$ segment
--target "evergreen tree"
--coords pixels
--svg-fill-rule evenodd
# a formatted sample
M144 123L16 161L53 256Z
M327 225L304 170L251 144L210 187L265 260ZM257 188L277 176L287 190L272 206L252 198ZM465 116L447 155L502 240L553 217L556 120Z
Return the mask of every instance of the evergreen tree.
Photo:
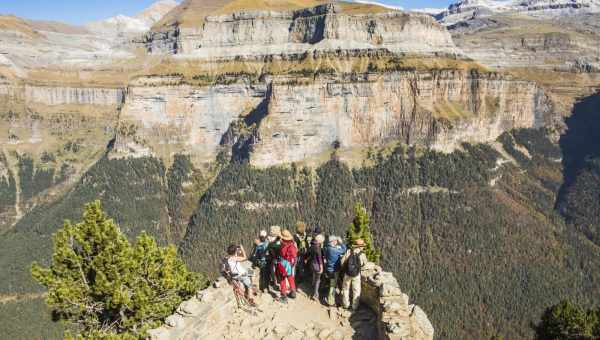
M175 246L159 247L153 238L143 232L132 245L113 221L102 211L100 201L86 205L82 221L76 225L67 220L53 237L54 247L52 263L47 269L34 262L31 271L34 279L48 288L47 304L52 308L60 319L71 323L79 333L78 338L101 339L138 339L144 337L147 330L159 326L163 318L171 314L181 302L192 294L199 288L201 280L198 274L190 272L177 256ZM66 338L73 338L68 333Z
M380 256L380 250L375 248L371 231L369 224L371 223L367 212L365 208L361 203L357 203L354 208L355 212L355 217L347 232L346 237L349 245L353 244L358 239L363 239L365 243L365 247L364 251L368 260L373 262L378 263Z
M597 312L592 310L587 310L567 300L547 309L543 315L541 321L536 327L537 340L587 340L598 339L600 323Z

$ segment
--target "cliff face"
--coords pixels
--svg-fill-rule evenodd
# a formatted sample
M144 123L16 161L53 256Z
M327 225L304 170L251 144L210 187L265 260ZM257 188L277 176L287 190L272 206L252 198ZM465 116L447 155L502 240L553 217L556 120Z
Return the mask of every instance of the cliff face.
M211 56L256 55L287 53L302 51L312 48L333 49L385 48L395 52L430 53L438 52L449 53L456 52L450 35L430 16L391 11L376 13L360 12L356 13L339 4L329 4L293 11L243 11L229 14L204 17L204 23L195 27L181 27L176 25L162 31L148 33L144 41L148 50L154 53L172 53Z
M179 145L202 161L211 162L223 147L235 146L250 151L246 156L254 166L264 167L318 158L336 148L347 150L381 146L398 140L411 145L420 145L447 152L454 150L463 142L482 142L493 141L502 133L513 128L542 126L550 114L544 95L534 83L514 80L498 74L463 71L402 71L353 75L321 75L314 78L287 76L266 77L264 82L254 85L241 83L203 86L179 85L130 86L121 118L121 126L134 126L120 137L124 144L138 144L137 150L159 150L158 145Z

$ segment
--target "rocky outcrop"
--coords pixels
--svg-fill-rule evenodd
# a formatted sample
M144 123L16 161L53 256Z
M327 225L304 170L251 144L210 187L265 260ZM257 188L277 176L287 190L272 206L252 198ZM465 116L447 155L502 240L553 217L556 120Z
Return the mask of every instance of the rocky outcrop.
M51 86L39 86L25 85L25 97L27 102L48 105L85 105L114 106L119 105L123 99L123 89L107 88L73 87Z
M197 57L221 57L297 53L314 48L327 50L384 48L394 52L427 53L457 53L450 35L434 19L426 15L389 10L377 13L359 12L348 12L339 4L328 4L310 8L292 11L243 11L225 15L209 16L204 19L203 24L192 27L181 27L176 25L162 31L148 33L143 43L151 53L165 53L192 54Z
M331 149L333 145L343 148L379 146L394 140L400 140L410 145L422 145L448 153L464 142L487 142L495 139L503 132L512 128L541 126L545 109L540 102L540 91L534 83L511 80L495 74L484 74L455 71L416 72L408 71L382 74L370 74L355 78L333 77L323 77L310 84L289 84L285 81L273 81L268 113L259 126L250 157L252 164L263 167L306 159Z
M550 109L541 90L533 82L519 81L494 73L439 71L403 71L354 75L323 75L308 79L301 77L281 76L266 78L264 82L256 85L242 83L198 86L184 85L131 86L121 117L121 125L133 127L120 135L152 149L167 145L178 145L207 162L212 161L222 146L232 146L229 126L243 124L253 135L245 140L249 161L255 166L264 167L306 160L332 150L335 146L343 149L377 147L396 140L412 145L420 145L446 152L454 150L464 142L485 142L494 140L503 132L511 129L542 126L548 118Z
M382 268L372 263L367 263L362 272L362 285L361 302L369 306L377 315L379 327L379 340L406 340L410 339L429 340L433 339L434 333L434 329L425 312L419 307L413 304L409 304L409 297L401 289L396 279L391 272L383 272Z
M425 313L417 306L408 304L409 298L401 290L397 281L391 273L382 271L381 267L369 262L363 270L361 303L369 308L369 312L360 310L352 315L347 311L324 307L318 303L307 299L302 293L287 305L275 302L269 294L262 295L257 309L246 310L238 308L231 288L223 278L215 281L211 287L198 292L196 296L182 303L174 314L166 318L165 326L149 331L151 340L207 339L292 339L323 340L343 339L414 340L433 340L434 329ZM360 333L360 325L367 321L375 332L370 333Z

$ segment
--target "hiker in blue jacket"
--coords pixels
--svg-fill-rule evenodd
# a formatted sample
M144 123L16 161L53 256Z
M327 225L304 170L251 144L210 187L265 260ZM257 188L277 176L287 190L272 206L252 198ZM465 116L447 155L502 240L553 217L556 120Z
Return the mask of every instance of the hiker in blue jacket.
M335 306L335 291L341 269L341 257L345 254L347 249L339 237L332 235L329 238L329 243L325 249L325 256L326 260L325 271L326 277L329 282L329 288L327 300L327 304L331 306Z

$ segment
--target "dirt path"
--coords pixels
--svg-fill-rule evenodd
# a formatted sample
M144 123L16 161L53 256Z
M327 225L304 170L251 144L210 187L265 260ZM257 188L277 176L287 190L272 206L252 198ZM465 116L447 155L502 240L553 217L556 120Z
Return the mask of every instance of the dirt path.
M376 339L376 316L370 309L364 307L353 313L341 308L331 308L324 306L318 302L310 300L306 294L300 291L296 299L290 299L286 305L274 300L270 294L263 294L257 301L259 306L255 312L251 313L241 310L237 310L229 317L216 324L212 324L210 333L204 338L208 340L224 339L228 340L283 339L287 340L318 339L350 340L357 339Z

